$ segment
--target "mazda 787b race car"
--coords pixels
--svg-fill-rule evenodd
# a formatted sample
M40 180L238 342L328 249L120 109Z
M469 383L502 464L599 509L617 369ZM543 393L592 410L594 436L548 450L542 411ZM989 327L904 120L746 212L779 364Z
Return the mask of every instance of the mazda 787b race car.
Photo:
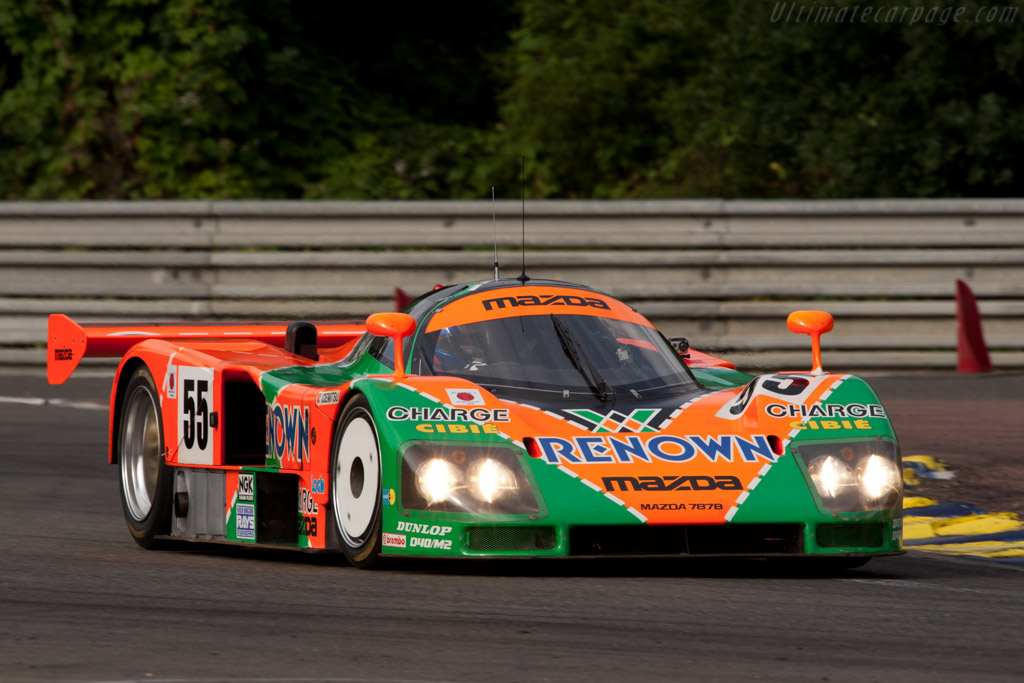
M632 556L818 557L830 567L855 567L876 556L902 553L902 468L894 428L873 390L860 378L821 370L819 338L833 326L828 313L800 310L789 317L790 330L811 335L813 370L752 376L739 372L731 363L668 341L634 308L591 288L553 281L493 280L466 285L440 286L410 303L402 313L377 313L363 323L81 326L59 313L49 317L49 382L65 381L84 356L122 356L111 392L108 458L119 470L122 509L131 535L143 547L157 547L172 539L343 553L356 567L370 567L387 556L486 558Z

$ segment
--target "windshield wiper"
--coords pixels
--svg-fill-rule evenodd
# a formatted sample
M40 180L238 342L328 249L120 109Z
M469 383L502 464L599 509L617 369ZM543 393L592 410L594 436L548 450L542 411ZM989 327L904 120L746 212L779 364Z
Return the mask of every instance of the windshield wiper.
M587 357L581 353L581 348L567 327L555 314L551 314L550 318L557 334L563 350L572 363L574 367L584 379L590 389L602 403L609 401L609 392L614 400L614 389L610 387Z
M658 395L666 390L675 389L679 387L688 386L693 387L693 382L688 381L665 384L653 387L644 388L638 392L633 389L629 390L634 393L636 398L641 398L641 395L645 397L649 397Z

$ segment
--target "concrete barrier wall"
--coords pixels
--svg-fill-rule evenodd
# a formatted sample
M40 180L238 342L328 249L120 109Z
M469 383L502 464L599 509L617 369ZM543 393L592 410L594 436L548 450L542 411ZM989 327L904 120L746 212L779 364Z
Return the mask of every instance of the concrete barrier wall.
M800 368L809 363L808 340L786 332L785 315L798 308L820 308L837 316L836 330L824 339L826 367L854 371L955 368L956 330L954 295L956 278L967 281L979 297L986 338L997 369L1024 369L1024 200L758 201L527 201L526 262L530 276L583 282L629 301L670 335L688 336L695 348L722 353L751 369ZM490 279L495 232L504 275L519 274L523 223L519 201L498 202L494 220L491 202L423 202L159 201L155 202L10 202L0 205L0 365L43 365L46 314L62 311L83 322L188 321L246 319L342 319L390 309L395 286L415 295L436 284Z

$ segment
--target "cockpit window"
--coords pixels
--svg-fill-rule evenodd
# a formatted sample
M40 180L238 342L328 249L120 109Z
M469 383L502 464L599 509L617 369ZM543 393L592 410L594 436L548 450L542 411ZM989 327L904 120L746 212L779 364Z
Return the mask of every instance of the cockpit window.
M465 378L483 386L497 395L524 394L542 394L554 397L609 400L663 396L691 392L699 387L677 354L654 328L606 317L565 314L509 317L439 329L424 335L413 355L413 371L419 374L451 375Z

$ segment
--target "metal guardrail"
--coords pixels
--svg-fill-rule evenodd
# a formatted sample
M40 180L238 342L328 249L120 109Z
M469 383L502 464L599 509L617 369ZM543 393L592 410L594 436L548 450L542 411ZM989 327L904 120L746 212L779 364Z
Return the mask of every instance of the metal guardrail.
M987 339L996 369L1024 369L1024 200L895 200L795 201L696 200L692 201L527 201L526 260L530 276L583 282L629 301L670 335L689 336L695 348L723 354L752 369L800 368L807 364L806 339L786 332L785 314L798 308L822 308L837 316L836 330L824 340L826 366L844 370L953 369L956 364L955 279L967 281L978 295ZM489 279L495 232L505 273L519 273L522 205L516 201L491 202L103 201L97 202L9 202L0 204L0 365L43 365L46 313L63 312L83 321L280 319L357 317L390 307L394 286L416 294L438 283Z

